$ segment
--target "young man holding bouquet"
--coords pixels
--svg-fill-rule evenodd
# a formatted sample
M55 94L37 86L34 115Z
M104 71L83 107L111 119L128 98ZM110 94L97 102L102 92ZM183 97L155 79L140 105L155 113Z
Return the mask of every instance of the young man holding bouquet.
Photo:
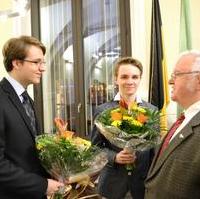
M39 84L42 74L45 70L45 66L44 57L46 49L44 45L34 37L26 36L20 36L22 37L9 39L5 44L3 48L4 65L6 70L8 73L8 77L2 79L0 83L0 199L42 199L46 198L46 194L51 194L58 190L63 184L49 178L49 176L42 167L38 158L35 143L35 136L40 133L39 125L35 115L33 104L33 102L26 92L27 86L31 84Z
M105 136L101 134L96 125L94 125L91 136L92 144L99 146L102 148L104 148L107 153L108 159L108 163L101 172L98 184L98 190L101 195L109 199L124 199L129 191L133 199L144 199L144 180L147 174L150 165L145 163L149 162L150 163L153 156L152 150L139 153L135 157L134 153L130 151L125 148L116 146L114 142L111 143ZM157 108L152 105L142 100L136 93L140 83L143 71L142 64L137 60L130 57L126 57L118 60L115 67L115 82L118 86L119 92L116 96L113 101L104 104L98 107L94 116L96 119L104 110L116 107L123 104L123 107L128 108L135 104L140 107L144 107L155 110ZM127 170L127 165L134 163L136 157L136 161L135 167L131 170Z

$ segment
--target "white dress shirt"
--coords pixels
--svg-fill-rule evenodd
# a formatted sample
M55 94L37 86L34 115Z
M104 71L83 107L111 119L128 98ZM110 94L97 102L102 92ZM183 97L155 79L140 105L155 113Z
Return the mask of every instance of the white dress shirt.
M20 95L26 90L24 88L20 83L10 76L6 77L6 78L12 86L17 94L21 102L23 102L23 97Z
M120 101L121 97L120 98L120 93L119 92L115 95L114 100L115 101ZM136 103L138 104L142 103L142 99L138 96L136 96Z
M197 101L197 102L193 104L184 112L185 118L183 122L181 124L177 129L170 140L170 141L184 128L190 121L200 110L200 101Z

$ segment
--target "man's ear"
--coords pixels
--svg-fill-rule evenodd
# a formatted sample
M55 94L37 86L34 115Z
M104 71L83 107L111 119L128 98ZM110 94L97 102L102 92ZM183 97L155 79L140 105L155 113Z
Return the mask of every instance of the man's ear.
M13 60L12 62L13 68L14 69L18 70L21 65L21 61L16 59L17 60Z
M197 85L198 83L197 88L200 92L200 72L197 76Z

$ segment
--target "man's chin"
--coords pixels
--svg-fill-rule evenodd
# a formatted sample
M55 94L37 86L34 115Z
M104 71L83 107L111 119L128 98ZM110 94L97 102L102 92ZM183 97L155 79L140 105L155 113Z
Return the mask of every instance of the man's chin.
M135 95L135 90L134 92L132 91L128 92L125 94L129 96Z
M172 101L176 101L176 97L172 95L171 98Z
M36 79L31 83L35 84L39 84L40 83L40 79Z

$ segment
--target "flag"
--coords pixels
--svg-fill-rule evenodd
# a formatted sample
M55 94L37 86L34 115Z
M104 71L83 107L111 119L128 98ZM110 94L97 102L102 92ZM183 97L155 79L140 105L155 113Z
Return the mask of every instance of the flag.
M188 0L181 0L181 4L180 19L180 48L180 52L187 50L193 49L192 48L191 29L190 16L190 5Z
M166 109L169 102L168 78L168 76L165 58L164 45L162 31L162 23L160 11L159 1L157 0L153 0L152 3L152 11L151 30L151 34L150 65L150 72L149 93L149 102L158 107L161 112L162 115L161 120L161 130L165 130L162 132L166 132L167 128L167 124Z
M188 0L181 0L181 4L180 9L181 7L180 14L180 26L179 35L180 39L179 44L179 51L181 52L192 49L192 42L191 31L191 27L190 18L191 20L190 13L190 5ZM183 108L178 105L177 106L177 113L178 117L183 111Z

